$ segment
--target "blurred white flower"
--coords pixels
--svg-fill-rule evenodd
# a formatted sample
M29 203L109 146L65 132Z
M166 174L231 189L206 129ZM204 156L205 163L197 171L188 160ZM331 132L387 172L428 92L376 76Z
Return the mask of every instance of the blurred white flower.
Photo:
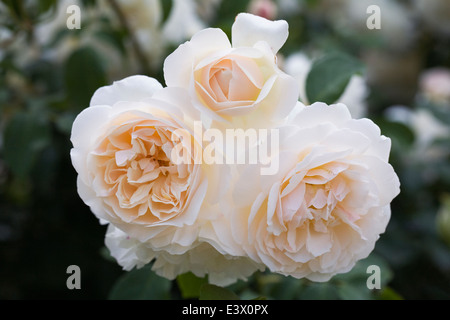
M402 123L411 128L415 135L416 141L415 140L416 147L413 149L418 158L424 158L428 154L426 151L434 140L441 138L447 138L450 134L450 127L439 120L429 111L425 109L421 109L415 110L405 106L396 105L388 108L385 112L386 117L391 121Z
M251 0L248 7L248 12L255 15L260 16L267 19L272 20L276 18L278 14L278 8L276 3L272 0Z
M133 30L140 30L144 29L153 30L159 27L162 19L162 10L160 0L116 0L120 6L128 22Z
M173 0L173 5L168 18L162 29L163 38L169 43L175 44L179 44L190 38L196 33L206 27L203 21L199 17L197 13L197 3L193 0Z
M160 0L116 0L133 34L141 49L148 59L151 66L157 68L161 63L163 56L165 42L164 41L161 32L161 23L163 14ZM103 7L110 6L107 0L103 3ZM112 17L117 20L116 14Z
M350 81L341 97L337 101L338 103L342 103L348 106L350 112L353 118L359 119L367 116L367 110L368 108L367 103L367 99L369 92L368 87L365 80L362 76L358 75L353 75L350 80Z
M280 16L286 16L286 17L299 13L302 9L305 4L306 3L295 0L276 0L278 7Z
M438 67L426 70L421 74L419 82L420 88L421 93L429 100L433 102L441 104L450 105L450 69L443 67Z
M67 59L75 50L87 46L93 48L102 58L103 62L106 66L110 77L115 78L120 77L124 75L124 64L133 69L134 64L130 61L124 61L123 57L118 50L106 42L99 40L96 34L99 30L99 25L95 22L101 15L112 15L111 11L105 10L104 2L99 2L100 6L84 7L81 1L77 0L63 0L56 3L56 11L37 24L35 30L35 36L38 44L41 49L40 53L44 58L61 63ZM81 31L67 29L67 20L70 15L67 12L67 8L72 5L78 5L81 9ZM86 21L95 21L86 25ZM49 46L57 38L57 42ZM61 37L59 32L65 32Z
M397 1L385 0L340 0L331 2L333 7L325 13L338 29L350 34L359 36L363 35L380 37L390 49L401 50L411 44L415 36L415 25L409 8ZM380 7L380 23L381 29L369 30L367 27L367 21L370 15L366 10L373 5Z
M200 18L206 23L210 22L215 18L219 8L222 2L222 0L195 0L197 4L197 12Z
M303 103L308 104L306 93L306 81L307 77L312 65L311 59L305 54L301 52L297 52L287 57L284 61L283 69L297 80L299 87L299 98Z

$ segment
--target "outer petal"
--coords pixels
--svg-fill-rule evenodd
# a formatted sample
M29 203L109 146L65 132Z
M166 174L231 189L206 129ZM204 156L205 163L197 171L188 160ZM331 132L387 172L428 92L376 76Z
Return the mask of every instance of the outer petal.
M107 105L111 106L120 101L132 101L136 102L144 100L151 97L157 91L163 87L156 79L141 75L134 75L136 76L131 76L119 81L114 82L112 85L99 88L94 94L90 102L90 106L103 105Z
M73 147L70 152L72 164L82 180L87 183L88 179L87 160L87 155L93 144L95 143L101 129L109 119L110 115L111 107L107 106L94 106L96 107L91 107L84 110L78 115L73 124L70 139L73 145Z
M348 122L351 118L350 112L346 106L342 104L328 105L324 103L320 102L315 103L306 107L298 103L297 106L289 117L289 122L301 128L306 128L316 126L323 123L331 123L337 126L341 127Z
M277 53L287 40L288 36L288 24L285 20L271 21L261 17L246 13L240 13L237 17L235 22L232 27L232 43L234 48L241 47L251 47L259 41L266 41L271 47L273 53Z
M272 89L267 98L264 102L269 105L276 106L269 113L271 117L275 120L280 120L285 118L295 107L298 100L298 88L295 79L283 73L280 73L277 78Z
M225 33L219 29L209 28L201 31L194 35L190 41L181 45L171 54L167 57L164 63L164 76L167 87L181 87L188 88L192 77L193 69L199 61L211 53L223 50L231 50L231 45Z

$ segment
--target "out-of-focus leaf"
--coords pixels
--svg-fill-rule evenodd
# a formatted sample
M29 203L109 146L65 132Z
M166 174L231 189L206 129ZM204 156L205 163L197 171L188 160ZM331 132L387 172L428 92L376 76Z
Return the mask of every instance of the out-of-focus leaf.
M236 294L229 290L225 288L214 285L209 284L205 284L201 286L199 298L201 300L240 300L239 296L236 295Z
M12 172L18 177L22 178L28 175L36 159L37 154L47 146L51 138L51 134L48 119L47 117L40 115L35 112L21 112L14 115L7 124L4 135L4 142L3 151L5 160Z
M368 257L358 262L355 266L350 272L343 274L336 275L333 279L334 281L353 282L358 284L363 283L365 286L367 280L371 273L368 273L368 267L374 265L380 267L380 280L381 288L387 285L388 282L392 280L393 276L392 270L384 259L378 255L373 253ZM366 290L370 291L369 289Z
M172 9L173 4L171 3L174 1L161 1L162 13L162 23L164 23L168 18Z
M287 300L296 299L299 293L304 286L304 281L292 277L288 277L276 274L265 274L258 277L258 284L261 289L261 294L265 296L272 297L279 299Z
M450 123L450 113L449 104L442 103L442 104L430 102L428 101L420 101L421 105L419 106L430 111L436 118L439 121L444 125Z
M377 295L377 299L382 300L403 300L403 297L398 293L396 291L389 287L386 287L382 290L381 290L380 294Z
M208 281L206 277L202 278L197 277L193 273L189 272L178 276L176 280L182 296L184 299L197 298L200 296L200 290L203 285Z
M347 300L369 300L374 298L371 293L373 293L367 288L365 280L358 282L343 282L337 285L336 286L338 295L340 299Z
M358 262L350 272L333 277L331 283L335 284L338 297L345 300L364 300L375 299L380 290L372 290L368 288L367 283L368 279L373 275L376 276L375 272L379 272L379 282L381 290L385 288L388 282L392 280L393 274L387 262L382 258L374 253L372 253L369 257ZM371 266L379 267L378 271L374 271L368 268Z
M301 293L298 299L305 300L334 300L338 299L338 294L335 286L330 282L323 283L309 283Z
M125 274L118 279L111 291L109 295L109 300L164 300L170 298L169 293L171 285L171 281L156 275L151 269L151 265L148 265L140 269L135 269Z
M101 257L108 261L115 263L117 262L116 260L111 254L109 250L106 246L104 246L100 248L99 252Z
M88 106L93 93L99 88L107 84L107 78L104 65L102 60L95 50L89 47L83 47L73 52L65 63L64 77L67 95L70 103L76 111L80 111Z
M408 147L411 146L415 139L415 136L413 132L409 127L402 123L398 122L389 121L382 119L378 120L380 121L376 121L379 126L381 130L382 134L388 137L392 140L392 147L398 150L403 150Z
M231 28L236 16L240 12L246 12L249 7L250 0L242 0L240 1L221 1L218 10L221 13L217 17L217 22L215 27L221 28L229 37L231 34Z
M10 13L17 17L18 19L22 19L24 14L23 10L24 11L20 1L10 0L2 0L2 3L8 8Z
M125 45L124 45L121 32L113 30L110 28L102 28L102 30L99 30L94 34L96 38L103 42L107 45L113 48L119 52L123 55L125 55L126 51Z
M350 80L353 75L362 72L364 66L356 59L342 53L332 53L319 59L314 62L307 77L306 84L306 92L309 103L322 102L329 104L335 103L345 90Z
M442 197L441 205L439 209L438 213L436 217L436 223L437 231L440 237L446 242L449 247L450 245L450 194L444 194Z
M70 135L73 123L76 117L76 114L70 112L66 112L59 115L56 119L56 126L59 130L67 135Z
M82 4L86 7L92 7L96 5L97 4L96 0L82 0Z

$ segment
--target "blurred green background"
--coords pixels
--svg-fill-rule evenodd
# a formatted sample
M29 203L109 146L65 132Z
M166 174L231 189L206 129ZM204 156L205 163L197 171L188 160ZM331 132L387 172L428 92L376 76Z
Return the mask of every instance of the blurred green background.
M105 229L77 196L76 173L70 162L70 133L73 120L87 106L95 89L134 74L145 74L156 78L163 83L162 66L165 57L200 29L207 27L219 27L229 34L235 17L240 12L250 12L272 19L286 19L290 27L290 37L278 56L280 67L298 78L300 86L304 85L304 77L310 67L317 73L322 58L338 53L361 63L364 67L358 69L360 83L351 89L349 79L340 84L324 78L336 93L326 98L334 100L346 90L348 105L356 108L355 114L373 119L392 140L391 162L401 180L401 194L392 202L392 216L386 232L377 243L374 253L348 274L337 276L327 283L318 284L268 273L257 273L247 282L239 282L229 288L242 298L264 297L268 299L450 299L450 2L446 0L225 0L104 0L54 1L0 0L0 299L114 299L124 282L138 279L147 269L127 274L112 260L104 246ZM184 287L192 288L204 282L188 274L171 283L157 278L154 282L163 291L152 298L192 298ZM366 265L379 264L382 272L382 290L369 291L366 286ZM68 290L66 268L77 264L81 269L81 290ZM371 14L366 10L371 4L380 7L380 29L369 30L366 23ZM80 28L76 29L76 10L70 4L80 8ZM310 87L306 92L310 100L315 100Z

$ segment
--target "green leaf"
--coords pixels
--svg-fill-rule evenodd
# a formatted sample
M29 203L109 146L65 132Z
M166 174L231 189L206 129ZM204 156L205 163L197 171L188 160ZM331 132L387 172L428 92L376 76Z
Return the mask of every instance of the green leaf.
M402 150L411 146L415 140L415 136L412 130L408 126L404 124L399 122L395 122L383 119L377 119L376 123L378 124L381 130L382 134L388 137L392 140L392 144L393 148L397 149Z
M103 42L107 45L116 50L122 55L124 56L126 54L126 50L122 37L123 37L121 32L114 30L110 28L102 28L102 29L95 32L94 36L99 40Z
M352 57L341 53L332 53L319 59L314 62L306 80L306 92L309 103L320 102L331 104L337 101L344 92L350 80L353 75L362 72L363 66L359 61Z
M225 288L209 284L205 284L201 286L199 298L201 300L240 300L239 296L236 295L236 294L229 290Z
M185 299L198 298L200 295L200 290L202 286L208 282L207 277L202 278L196 277L193 273L189 272L178 276L176 280L182 296Z
M135 269L121 276L114 285L108 297L111 300L165 300L170 298L169 293L171 286L171 281L156 275L151 269L151 265L148 265L140 269Z
M368 289L366 285L366 281L361 281L357 282L345 282L339 283L336 287L339 298L345 300L368 300L373 299L372 291Z
M99 88L107 84L107 78L104 65L102 60L95 50L89 47L83 47L73 52L67 60L65 64L64 77L67 95L70 103L74 108L76 110L80 111L89 106L90 100L94 92Z
M362 284L366 287L366 282L371 273L367 273L368 267L372 265L377 265L380 269L380 275L381 289L388 284L393 278L393 273L387 262L381 257L375 253L371 253L367 258L362 260L358 262L350 272L333 277L332 281L352 282L359 286ZM371 290L366 288L368 292Z
M301 279L296 279L292 277L287 277L282 275L269 273L270 274L265 274L258 277L258 284L261 289L261 293L263 296L272 297L277 299L288 300L296 299L299 293L305 285L304 281Z
M372 274L368 268L370 266L374 265L379 267L380 274L380 279L381 291L387 286L388 282L392 280L393 274L389 266L385 260L373 252L369 257L358 262L350 272L344 274L340 274L332 278L331 282L335 285L337 294L339 299L350 300L363 300L376 299L380 292L380 290L372 290L367 287L367 281Z
M379 295L377 295L377 299L382 300L404 300L402 296L390 287L384 287L386 288L382 289Z
M30 172L38 154L47 146L50 141L51 137L50 127L46 116L32 112L21 112L15 114L6 126L4 136L4 157L5 161L15 176L22 178L26 177Z
M299 298L303 300L334 300L338 298L336 287L332 283L328 282L329 283L309 283L306 287L301 293Z

